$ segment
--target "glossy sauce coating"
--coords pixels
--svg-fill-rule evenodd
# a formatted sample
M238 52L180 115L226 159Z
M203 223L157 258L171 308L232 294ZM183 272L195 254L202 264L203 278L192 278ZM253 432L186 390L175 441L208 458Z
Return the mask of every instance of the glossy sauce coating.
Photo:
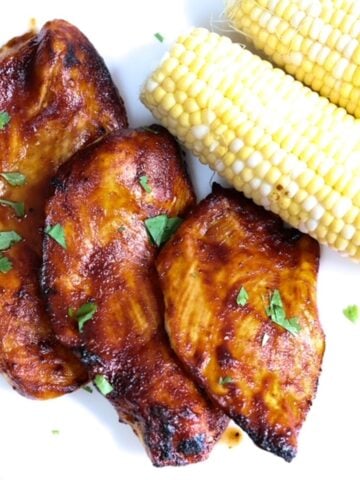
M166 306L166 326L172 347L188 369L213 400L248 433L257 445L278 455L289 461L295 456L297 448L297 436L315 395L325 345L323 332L318 319L316 300L316 286L319 261L319 247L316 241L292 229L286 229L279 218L254 204L239 193L216 186L212 194L197 206L158 256L157 265ZM274 289L280 290L287 318L297 317L302 328L296 337L271 320L265 312ZM237 297L242 286L250 296L245 306L237 305Z
M0 172L20 172L26 176L26 185L14 187L0 178L0 198L25 203L25 218L17 218L12 209L0 204L0 231L15 231L24 239L4 254L13 262L13 269L7 273L0 273L0 368L20 393L37 398L50 398L73 390L86 380L87 372L73 355L56 341L40 293L38 275L42 245L44 218L44 203L50 191L50 180L59 166L81 147L118 128L127 126L126 115L122 101L101 58L85 36L75 27L60 19L46 23L38 34L28 33L12 40L0 49L0 110L8 113L12 119L0 132Z
M112 135L76 155L62 170L56 181L56 192L48 202L46 223L52 225L59 223L63 226L68 247L65 251L53 240L45 238L44 249L43 288L47 295L54 328L61 341L79 352L89 369L92 378L97 374L104 374L114 389L107 397L116 408L122 421L127 422L142 439L153 463L158 466L186 464L204 459L224 429L227 419L218 407L214 407L201 394L193 382L184 371L170 348L163 326L164 307L154 262L157 249L150 239L143 220L162 214L172 217L185 214L195 200L190 184L182 166L178 148L173 138L161 127L151 127L153 129L125 131ZM91 301L96 303L98 309L92 319L86 322L81 334L76 319L69 316L68 307L76 309ZM146 192L139 182L144 175L152 192Z

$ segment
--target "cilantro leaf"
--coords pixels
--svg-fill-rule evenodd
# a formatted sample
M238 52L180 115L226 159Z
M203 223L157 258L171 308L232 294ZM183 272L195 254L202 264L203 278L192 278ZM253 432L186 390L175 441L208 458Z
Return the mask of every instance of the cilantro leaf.
M21 218L24 217L25 213L25 207L23 202L15 202L8 200L4 199L0 199L0 205L3 205L11 207L15 212L17 217Z
M279 290L274 290L274 291L270 299L270 303L268 308L266 308L266 313L272 321L285 329L295 336L301 331L301 327L296 316L287 320Z
M155 217L149 218L145 220L145 226L151 238L156 245L159 246L166 242L174 232L175 232L182 222L182 219L178 217L169 218L166 214L162 214Z
M5 111L1 111L0 114L0 130L4 129L6 125L10 122L11 118L9 114Z
M88 302L83 305L77 310L76 310L70 307L68 310L68 314L71 318L75 318L77 320L78 324L79 331L82 332L83 330L84 325L87 321L91 320L96 312L98 307L97 307L96 303L92 302Z
M5 256L0 256L0 273L6 273L10 271L13 267L13 265L10 259L9 259Z
M105 396L112 392L113 391L113 387L109 382L104 375L99 375L99 374L95 376L94 383L100 392Z
M157 31L154 35L154 36L158 41L162 43L164 40L164 39L163 35L158 32Z
M64 228L59 224L57 224L53 226L47 226L45 229L45 233L55 240L57 243L65 249L67 248L66 240L65 235Z
M14 186L23 186L26 180L26 176L24 174L17 172L1 172L0 175L2 177L11 185Z
M243 287L242 286L237 296L236 301L237 305L244 306L246 305L249 297L247 292L245 288Z
M226 376L224 377L220 377L219 380L219 384L221 385L225 385L231 383L233 383L234 380L233 379L231 376Z
M54 435L59 435L60 434L60 430L56 429L54 429L50 432Z
M343 309L343 313L345 317L354 323L360 318L360 307L357 305L350 305Z
M78 309L76 313L76 317L78 322L79 331L82 332L84 324L91 319L92 319L98 308L96 304L92 302L90 302L85 304Z
M147 193L151 193L152 192L152 188L151 187L148 183L148 177L145 175L139 177L139 182L142 187Z
M23 238L14 231L3 231L1 232L0 233L0 251L5 250L6 250L23 239Z

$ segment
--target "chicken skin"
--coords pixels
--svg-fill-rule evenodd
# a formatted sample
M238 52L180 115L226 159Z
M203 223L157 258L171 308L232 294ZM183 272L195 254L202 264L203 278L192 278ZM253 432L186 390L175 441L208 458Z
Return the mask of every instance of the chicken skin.
M297 436L315 395L324 351L324 335L318 319L316 300L316 286L319 261L319 247L317 242L295 230L285 228L279 218L254 204L239 193L216 186L212 194L199 204L160 253L156 264L165 300L165 320L172 347L185 366L211 398L237 423L244 429L259 447L272 452L289 461L295 456L297 449Z
M66 241L66 249L53 239L45 238L42 277L54 328L60 340L79 354L87 366L92 379L101 380L106 390L99 388L117 410L120 420L129 424L142 440L154 465L158 466L187 464L205 459L229 420L218 407L214 407L200 392L191 379L184 371L170 348L163 324L164 305L155 267L155 256L158 249L150 237L151 231L148 221L155 222L184 215L194 203L195 199L188 179L181 164L180 152L173 138L161 126L149 129L127 130L112 135L75 155L55 179L56 189L46 208L46 223L48 227L60 224ZM85 322L79 313L90 307L92 311Z
M59 167L76 151L107 133L128 125L123 103L101 58L88 40L77 28L62 20L47 22L38 34L28 33L12 40L0 49L0 109L2 121L0 128L0 228L1 258L4 266L0 274L0 369L20 393L35 398L46 399L72 391L87 379L87 372L75 356L55 339L40 291L38 278L41 258L44 217L44 204L50 190L50 180ZM9 202L15 202L17 207L13 208Z

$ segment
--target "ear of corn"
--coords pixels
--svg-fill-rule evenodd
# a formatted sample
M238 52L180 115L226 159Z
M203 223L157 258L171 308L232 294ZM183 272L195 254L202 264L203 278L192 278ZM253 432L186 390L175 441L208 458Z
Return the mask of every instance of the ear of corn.
M360 261L360 122L303 85L262 59L221 36L203 29L194 29L189 35L180 37L160 66L147 81L142 92L142 100L159 120L202 161L227 179L229 183L259 204L278 214L291 225L311 235L322 243Z
M334 103L345 108L350 113L360 118L360 0L230 0L227 4L227 15L235 28L243 33L276 64L282 67L289 73Z

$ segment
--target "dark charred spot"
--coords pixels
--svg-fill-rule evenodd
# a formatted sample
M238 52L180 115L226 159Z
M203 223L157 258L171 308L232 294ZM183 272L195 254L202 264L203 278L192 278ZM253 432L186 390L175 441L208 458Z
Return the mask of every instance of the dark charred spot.
M42 285L43 288L42 288L44 296L47 297L53 296L58 294L56 293L58 293L55 287L44 286Z
M102 366L102 361L100 357L84 348L80 351L81 358L84 364L90 367L99 365Z
M51 181L51 186L57 190L61 192L65 191L66 189L66 182L62 180L62 179L58 177L54 177Z
M303 235L300 231L293 228L290 228L285 230L284 235L286 235L288 241L291 243L298 241Z
M276 190L280 192L285 188L280 184L279 183L276 187Z
M49 354L52 350L53 349L53 345L51 341L47 339L43 339L38 343L39 351L40 355L45 355Z
M152 447L158 451L158 459L155 464L161 465L166 462L176 463L176 453L173 444L173 438L176 433L176 427L171 420L171 412L169 412L167 408L160 405L154 405L150 407L150 413L145 435L145 443L154 446Z
M98 130L100 136L102 136L106 134L107 132L106 128L102 125L99 125Z
M72 44L68 44L66 53L64 59L64 67L67 68L71 68L76 66L80 64L81 63L76 56L74 48Z
M269 428L263 424L261 425L255 425L247 418L243 416L232 416L233 420L245 431L258 447L275 454L282 458L287 462L291 462L295 457L297 452L296 447L290 444L289 439L291 432L274 431L274 429Z
M181 451L184 455L189 456L197 455L201 453L205 448L205 435L203 434L199 434L192 438L181 441L178 447L179 451Z
M17 295L17 297L20 299L26 299L28 297L28 293L26 289L27 288L22 287L18 290Z

